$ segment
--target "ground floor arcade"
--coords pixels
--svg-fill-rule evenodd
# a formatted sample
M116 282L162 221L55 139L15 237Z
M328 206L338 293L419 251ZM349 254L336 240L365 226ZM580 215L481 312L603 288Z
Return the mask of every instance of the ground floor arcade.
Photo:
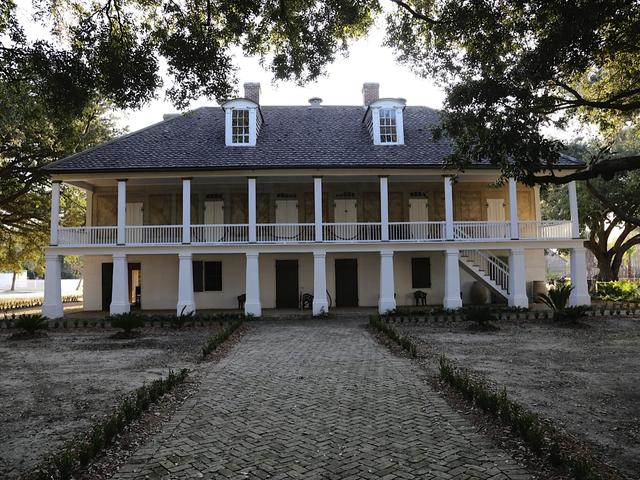
M103 252L84 256L84 310L121 313L137 307L143 310L175 310L179 314L205 309L230 309L243 308L247 314L260 316L263 308L290 309L308 307L316 316L337 307L377 307L381 313L403 306L419 304L438 305L452 309L474 302L473 292L480 285L486 288L486 301L505 302L512 306L525 307L536 298L540 283L545 281L544 249L514 247L492 250L490 255L480 253L478 258L459 248L445 248L441 250L377 249L373 251L329 251L322 249L301 252L259 251L216 253L186 248L172 253ZM61 255L48 252L44 314L52 319L63 315L59 292ZM589 300L584 263L584 247L572 248L573 304L587 304ZM487 265L479 266L483 259Z

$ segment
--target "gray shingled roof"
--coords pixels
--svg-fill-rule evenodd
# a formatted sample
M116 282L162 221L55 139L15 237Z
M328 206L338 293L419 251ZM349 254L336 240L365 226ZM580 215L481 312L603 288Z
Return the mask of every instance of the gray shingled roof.
M367 130L362 121L364 110L362 106L323 106L319 109L305 106L262 106L264 122L255 147L225 147L224 112L220 107L203 107L188 113L156 124L54 162L45 169L53 173L121 171L260 169L287 168L441 167L445 156L450 153L450 143L446 140L433 143L429 128L439 121L438 111L425 107L406 107L404 114L405 146L374 146ZM582 166L581 162L567 158L565 166Z

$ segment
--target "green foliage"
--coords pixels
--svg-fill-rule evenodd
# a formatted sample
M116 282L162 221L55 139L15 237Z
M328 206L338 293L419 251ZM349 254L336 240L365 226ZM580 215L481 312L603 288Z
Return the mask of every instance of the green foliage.
M112 327L123 330L126 334L130 334L134 330L144 327L145 319L143 315L133 312L126 312L128 313L117 314L108 316L106 320L110 321Z
M417 347L410 337L399 334L397 330L387 323L388 316L370 316L370 325L377 330L383 333L394 342L400 346L404 350L413 358L417 358Z
M23 308L37 307L43 305L43 297L4 297L0 299L0 312L6 312ZM61 298L63 303L72 303L82 301L82 295L65 295Z
M202 358L204 358L208 355L214 351L232 335L234 331L238 329L243 323L243 318L239 318L232 321L223 328L220 332L215 335L210 337L205 344L202 349Z
M48 329L48 319L42 315L36 314L31 314L29 315L22 315L17 317L14 323L15 328L20 329L32 334L39 330Z
M630 280L620 280L622 281L602 282L596 282L596 288L595 297L605 301L623 302L625 301L636 302L640 301L640 287L638 283Z
M474 307L469 307L464 310L464 316L465 320L470 321L476 322L480 325L483 326L498 320L493 310L490 306L478 306Z
M543 303L552 309L555 315L567 308L571 292L574 288L569 284L566 283L550 288L547 294L540 294L538 298Z

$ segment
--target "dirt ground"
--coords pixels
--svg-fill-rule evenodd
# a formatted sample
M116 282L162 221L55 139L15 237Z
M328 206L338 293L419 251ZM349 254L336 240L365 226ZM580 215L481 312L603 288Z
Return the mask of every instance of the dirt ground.
M549 322L520 320L499 323L500 331L488 333L467 331L467 322L443 324L396 324L399 330L414 337L419 344L419 351L432 354L434 361L442 352L465 367L482 374L500 388L505 386L510 396L531 409L557 421L571 434L594 445L595 452L601 459L617 468L630 479L637 479L640 471L640 319L591 319L584 322L586 328L560 327Z
M7 334L0 335L0 439L0 478L15 478L34 466L48 454L57 450L63 443L84 430L97 418L111 411L125 394L147 382L167 374L168 370L194 366L206 338L215 332L216 327L183 329L179 331L156 328L144 330L140 338L125 340L110 339L111 330L49 332L47 338L24 341L10 341Z

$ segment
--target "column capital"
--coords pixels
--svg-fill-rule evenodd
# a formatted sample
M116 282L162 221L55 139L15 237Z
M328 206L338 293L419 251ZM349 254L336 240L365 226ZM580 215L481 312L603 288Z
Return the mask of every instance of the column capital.
M394 251L392 250L381 250L380 253L381 256L386 257L393 257L394 253Z
M326 257L326 251L313 251L313 256L317 258L321 258Z
M249 258L255 258L259 257L259 252L249 251L250 252L246 252L246 257Z
M511 253L515 255L524 255L525 253L525 249L522 247L516 247L510 249Z
M128 178L119 178L115 180L118 182L127 182L128 180Z
M192 259L193 255L193 253L191 252L180 252L179 251L178 256L180 259Z
M457 248L447 248L445 251L446 255L459 255L459 249Z
M44 258L45 256L45 261L56 261L60 259L61 255L57 253L45 253Z
M117 252L117 251L112 254L113 259L125 259L127 258L127 254L123 252Z

